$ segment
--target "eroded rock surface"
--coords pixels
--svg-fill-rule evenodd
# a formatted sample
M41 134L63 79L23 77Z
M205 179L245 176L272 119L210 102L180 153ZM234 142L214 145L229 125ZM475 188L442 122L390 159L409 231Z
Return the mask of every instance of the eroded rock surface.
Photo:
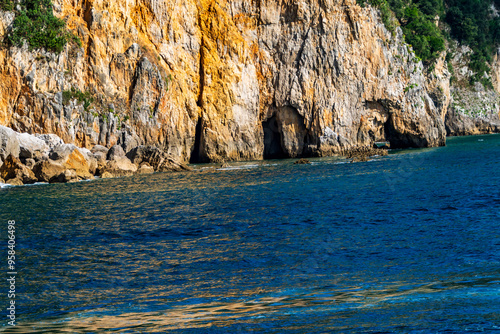
M189 0L180 2L169 0L78 1L54 0L54 10L82 40L82 48L72 43L59 55L44 51L13 47L0 49L0 123L21 132L39 134L54 133L65 142L89 149L97 145L108 147L118 144L127 152L139 145L154 145L176 161L222 161L335 154L356 147L371 147L375 141L390 141L392 147L444 145L445 141L444 115L447 107L445 99L436 99L436 95L446 78L428 79L422 73L423 65L405 43L399 29L394 36L386 30L376 9L359 7L354 0L271 1L227 0ZM5 31L13 19L11 15L0 15L0 30Z

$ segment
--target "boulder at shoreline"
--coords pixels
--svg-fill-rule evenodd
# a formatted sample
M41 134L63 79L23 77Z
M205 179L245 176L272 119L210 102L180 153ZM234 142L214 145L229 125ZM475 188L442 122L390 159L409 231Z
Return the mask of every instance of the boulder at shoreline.
M191 169L181 162L176 161L165 152L155 146L145 146L133 147L127 154L123 149L123 145L116 145L110 148L98 145L89 150L85 148L80 148L72 144L64 143L61 138L54 134L33 135L26 133L19 133L7 127L0 126L0 183L14 185L32 184L37 182L52 183L65 183L91 179L97 176L104 178L131 176L137 174L149 174L160 171L185 171ZM129 146L134 141L130 141L125 147Z

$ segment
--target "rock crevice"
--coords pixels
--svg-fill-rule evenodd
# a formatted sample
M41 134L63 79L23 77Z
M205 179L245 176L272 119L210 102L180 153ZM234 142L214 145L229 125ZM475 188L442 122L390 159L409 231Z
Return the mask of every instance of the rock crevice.
M83 43L82 48L72 43L59 55L40 50L13 47L0 49L0 123L16 130L36 134L55 133L66 142L90 149L96 145L111 147L117 144L130 148L135 145L156 145L177 160L199 162L262 159L268 157L323 156L361 147L372 147L375 140L393 140L396 146L436 146L445 144L444 116L449 102L438 94L440 86L445 96L449 90L449 75L430 79L423 74L423 65L405 42L400 30L393 36L384 26L377 11L371 7L361 8L354 0L270 1L227 0L141 1L126 0L112 3L101 0L79 2L55 0L56 15L66 19L69 28L78 34ZM4 15L0 23L4 28L10 24ZM277 134L271 128L272 123L277 125Z

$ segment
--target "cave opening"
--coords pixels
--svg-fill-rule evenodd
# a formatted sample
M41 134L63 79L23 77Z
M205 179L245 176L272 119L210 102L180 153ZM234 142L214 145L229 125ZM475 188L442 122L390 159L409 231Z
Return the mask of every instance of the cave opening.
M195 132L195 140L193 148L190 159L190 163L197 163L202 162L201 159L200 155L201 156L200 152L201 148L202 125L202 118L200 117L197 122Z
M264 135L264 159L282 159L288 157L284 150L282 146L282 137L275 114L272 117L262 123Z
M392 114L384 125L385 136L386 140L390 143L390 148L394 149L417 148L426 146L425 142L417 137L412 135L411 133L403 133L397 130L395 124Z

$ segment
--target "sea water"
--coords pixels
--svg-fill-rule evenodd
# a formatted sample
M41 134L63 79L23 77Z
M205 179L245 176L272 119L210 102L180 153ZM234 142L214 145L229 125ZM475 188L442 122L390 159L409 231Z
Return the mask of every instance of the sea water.
M197 333L329 333L425 333L500 332L500 135L448 139L448 147L395 151L386 157L375 157L368 162L352 163L340 158L311 159L311 165L294 165L292 160L238 163L222 169L214 165L198 165L193 173L163 174L77 183L4 188L0 190L1 268L7 279L7 221L16 220L16 328L9 327L7 321L7 281L2 279L0 295L2 314L0 331L23 333L151 333L174 332Z

